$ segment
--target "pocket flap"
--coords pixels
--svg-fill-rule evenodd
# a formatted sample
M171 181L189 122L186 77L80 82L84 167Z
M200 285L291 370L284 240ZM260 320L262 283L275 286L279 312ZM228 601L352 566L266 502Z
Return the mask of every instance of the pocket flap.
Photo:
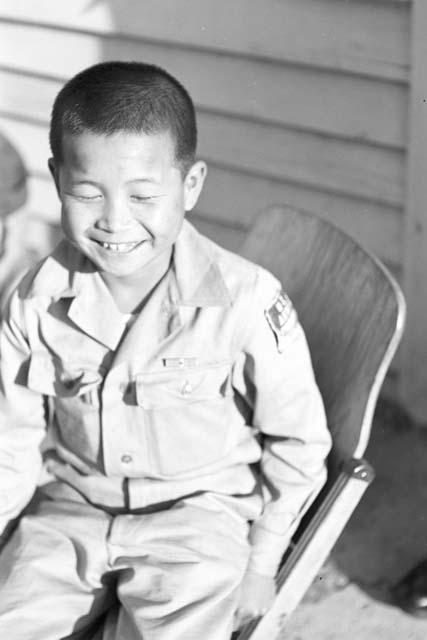
M46 395L66 397L84 394L93 387L100 384L102 380L101 374L95 370L85 369L79 366L72 366L66 367L59 361L44 353L33 353L30 361L27 384L33 390Z
M146 373L136 375L136 397L138 405L148 409L170 406L184 402L195 402L213 399L231 394L231 362L226 362L202 367Z

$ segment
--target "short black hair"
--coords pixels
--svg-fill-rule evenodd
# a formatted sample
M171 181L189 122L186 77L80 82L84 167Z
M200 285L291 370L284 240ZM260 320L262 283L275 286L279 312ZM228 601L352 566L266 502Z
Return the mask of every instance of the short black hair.
M49 139L54 160L60 164L63 160L62 145L64 133L77 135L88 130L94 133L108 135L122 131L148 134L169 131L175 143L175 161L184 176L194 161L197 143L197 129L194 105L190 96L186 90L176 79L163 69L154 65L137 62L110 61L92 66L82 71L69 80L59 92L54 102L51 119Z

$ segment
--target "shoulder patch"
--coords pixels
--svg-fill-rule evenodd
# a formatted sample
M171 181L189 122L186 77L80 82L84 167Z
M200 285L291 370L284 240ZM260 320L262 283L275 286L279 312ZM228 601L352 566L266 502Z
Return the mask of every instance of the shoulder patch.
M265 310L265 316L276 338L278 351L281 353L283 350L283 340L286 336L296 325L296 313L291 301L287 295L281 290L274 300L272 306Z

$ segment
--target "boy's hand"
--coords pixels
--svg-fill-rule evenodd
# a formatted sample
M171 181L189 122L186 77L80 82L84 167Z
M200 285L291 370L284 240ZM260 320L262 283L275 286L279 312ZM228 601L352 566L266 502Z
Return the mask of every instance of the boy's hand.
M272 605L276 594L276 589L275 578L268 576L248 571L245 575L241 583L239 600L235 616L234 629L238 629L249 622L250 620L264 615Z

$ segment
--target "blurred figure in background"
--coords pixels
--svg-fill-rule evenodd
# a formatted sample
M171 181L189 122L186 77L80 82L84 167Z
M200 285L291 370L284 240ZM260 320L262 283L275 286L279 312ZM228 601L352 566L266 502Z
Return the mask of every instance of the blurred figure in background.
M27 201L28 190L27 185L27 172L20 154L0 131L0 316L9 293L14 287L25 272L54 246L54 228L43 220L39 218L28 208Z

